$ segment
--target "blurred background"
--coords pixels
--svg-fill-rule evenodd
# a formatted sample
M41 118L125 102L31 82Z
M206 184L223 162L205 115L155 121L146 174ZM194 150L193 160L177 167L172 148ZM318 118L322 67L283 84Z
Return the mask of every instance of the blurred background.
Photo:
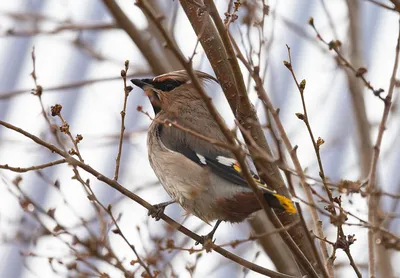
M296 118L295 113L302 111L300 96L290 73L282 63L288 59L286 44L291 48L293 67L299 80L307 79L305 95L310 120L315 136L323 137L322 158L326 174L334 184L344 179L365 181L369 167L362 146L374 144L384 104L349 72L339 65L335 53L318 40L308 21L311 16L319 32L326 41L340 40L342 53L356 68L367 67L366 79L376 88L383 88L387 92L393 67L398 30L398 13L378 6L371 1L343 0L257 1L242 1L238 20L231 24L231 31L242 49L246 51L259 40L258 30L247 29L246 21L252 6L256 15L262 15L263 3L269 10L265 20L263 52L260 61L265 87L275 106L280 108L280 117L293 145L298 145L299 158L308 175L318 177L318 167L311 142L304 124ZM69 124L72 135L81 134L83 139L79 146L85 162L106 176L113 177L121 124L121 112L124 99L123 82L120 76L125 60L129 60L128 77L153 77L155 73L130 37L119 27L101 0L72 1L15 0L0 2L0 119L32 133L49 142L56 143L43 114L39 97L31 93L36 86L31 75L33 69L32 50L34 46L37 82L43 88L42 103L47 114L55 103L62 104L62 115ZM70 233L84 239L90 230L97 235L104 235L124 268L141 274L137 265L130 266L132 251L119 235L112 232L112 222L90 202L81 184L75 180L70 166L63 164L37 171L17 173L0 168L0 277L79 277L79 272L99 277L103 271L112 277L125 277L120 268L99 258L87 260L94 265L84 264L85 249L72 244L71 235L51 236L42 226L54 229L59 224L69 229ZM112 204L114 216L119 216L119 227L141 256L154 260L163 277L262 277L214 253L191 253L180 250L159 250L165 239L173 239L176 246L191 248L195 242L171 229L162 221L156 222L148 217L145 209L81 170L83 179L90 178L92 190L104 205ZM170 200L150 168L147 157L146 132L151 120L135 108L141 106L152 115L152 108L141 90L134 88L128 99L125 133L119 182L152 204ZM380 211L386 228L398 235L400 210L398 206L400 189L400 136L398 87L394 89L393 105L384 136L378 168L378 184L381 189L394 195L381 197ZM56 155L16 133L0 126L0 166L29 167L60 159ZM178 1L152 1L153 8L164 17L163 21L186 57L192 56L197 38ZM118 4L136 27L145 45L159 55L168 70L176 67L171 57L163 54L162 39L132 0L119 0ZM367 229L355 226L344 226L346 234L355 234L357 240L351 248L353 256L363 274L367 275ZM256 242L250 241L228 250L273 270L274 266ZM239 224L222 224L216 235L216 244L224 244L233 240L247 238L251 230L246 222ZM176 204L165 209L168 215L199 234L206 234L212 228L193 216L187 216ZM206 89L229 125L233 127L233 116L218 84L209 84ZM359 194L342 194L343 206L363 219L367 219L366 199ZM356 277L343 251L339 250L336 258L337 277ZM361 91L361 100L365 105L367 136L360 130L356 105L351 95ZM193 67L215 76L200 45L193 60ZM388 250L393 277L400 277L400 270L394 263L400 260L399 252ZM263 124L266 120L252 83L248 83L250 98L257 107ZM27 197L57 220L42 215L35 218L31 212L38 209L25 204ZM335 227L329 225L329 219L323 219L327 238L335 240ZM215 1L223 19L229 1ZM49 117L53 124L60 125L59 119ZM249 80L247 71L243 68L245 81ZM75 256L74 249L79 250L82 258ZM379 1L391 7L391 1ZM104 248L98 252L103 255L108 252ZM67 136L61 136L69 146ZM354 219L349 219L350 223L360 223ZM315 182L317 191L322 187ZM21 175L22 181L15 181Z

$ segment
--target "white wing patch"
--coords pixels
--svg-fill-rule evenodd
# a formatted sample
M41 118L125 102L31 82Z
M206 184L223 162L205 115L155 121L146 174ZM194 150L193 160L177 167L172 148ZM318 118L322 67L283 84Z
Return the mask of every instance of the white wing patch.
M231 166L235 164L236 162L236 160L235 159L222 156L217 156L216 159L218 162L226 166Z
M199 159L201 164L206 165L207 165L206 158L205 157L201 155L196 153L196 154Z
M240 167L235 159L222 156L217 156L216 159L220 164L231 167L239 173L241 172L241 171ZM251 171L252 176L257 185L261 188L265 190L269 191L273 193L276 193L276 191L268 187L267 186L265 182L256 174Z

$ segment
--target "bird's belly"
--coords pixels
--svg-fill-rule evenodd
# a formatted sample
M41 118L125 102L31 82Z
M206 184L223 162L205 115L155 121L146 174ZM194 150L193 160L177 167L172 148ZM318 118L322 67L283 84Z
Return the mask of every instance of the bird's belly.
M150 163L157 177L167 193L186 210L205 221L210 221L216 219L213 215L213 211L212 207L213 198L210 194L210 185L209 172L201 166L189 160L188 160L180 154L175 152L167 152L162 155L158 153L150 154L149 157ZM181 159L186 159L185 163Z
M170 195L170 197L182 206L187 212L192 214L198 217L204 221L209 222L220 218L216 211L215 204L215 200L213 196L212 197L209 191L209 188L198 188L193 186L193 183L191 183L186 179L182 179L182 175L178 180L175 176L162 175L159 179L166 192Z
M170 152L161 156L154 154L149 156L151 166L167 193L187 211L193 214L208 223L214 220L223 220L231 222L241 222L253 212L259 209L258 203L250 189L235 185L212 173L206 168L188 160L183 170L181 163L176 163L178 157L183 155L174 152Z

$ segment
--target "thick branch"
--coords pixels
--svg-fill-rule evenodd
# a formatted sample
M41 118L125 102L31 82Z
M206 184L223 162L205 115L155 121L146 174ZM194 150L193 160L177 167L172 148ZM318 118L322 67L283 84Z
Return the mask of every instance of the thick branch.
M358 79L349 70L345 70L352 102L353 110L356 121L356 128L358 132L357 141L357 145L359 157L359 162L361 170L361 177L363 178L368 175L370 166L372 159L373 149L370 130L371 128L367 115L365 104L363 88ZM346 0L348 8L350 43L351 41L349 59L351 64L357 67L361 66L363 64L362 53L361 33L360 20L360 5L358 1ZM376 250L379 269L379 271L383 277L393 277L393 270L390 258L390 253L383 245L379 245ZM376 196L377 208L380 206L380 197Z
M32 140L36 143L65 158L68 162L70 164L81 168L95 177L99 180L107 184L132 200L149 210L153 209L152 205L120 184L116 181L105 176L90 166L74 158L64 151L32 134L22 129L0 120L0 125L17 132ZM294 278L293 276L287 275L269 270L260 266L243 259L211 242L208 242L210 249L212 249L223 256L249 269L261 274L272 277L283 278ZM161 218L172 227L196 241L203 242L203 238L176 222L172 219L164 214L162 214Z
M156 74L161 74L167 72L171 70L168 66L162 63L159 55L157 55L152 47L149 47L148 43L143 39L143 32L139 31L136 27L125 14L114 0L103 0L103 2L114 17L119 26L126 32L139 49L148 62L152 70Z
M200 7L191 1L181 0L181 4L191 23L194 30L198 36L201 43L225 94L233 112L236 118L245 129L250 131L252 136L258 145L264 149L270 154L271 152L260 125L256 112L247 95L246 91L242 89L243 79L237 71L241 70L236 66L237 62L231 60L237 57L232 54L230 41L226 39L227 31L223 26L221 19L213 8L212 4L207 7ZM288 190L285 186L278 169L273 163L267 163L258 169L267 169L267 173L263 172L259 173L268 184L280 193L284 195L289 196ZM312 249L304 233L307 232L299 225L294 228L289 230L289 232L296 244L301 247L308 260L314 265L316 264ZM298 220L297 216L284 213L278 216L284 225L288 225ZM206 11L210 7L210 12L219 31L218 32ZM221 40L220 36L226 40ZM257 166L257 159L255 161Z
M386 124L389 114L392 103L392 98L395 86L396 80L396 76L398 65L399 60L400 44L400 20L399 23L399 30L396 49L395 60L391 77L390 82L388 93L384 100L385 106L381 121L379 125L379 129L376 141L374 148L373 156L371 165L368 182L367 189L370 194L368 198L368 222L375 226L376 222L377 196L374 194L376 189L376 184L377 166L378 160L380 153L380 149L383 137L383 134L386 128ZM368 233L369 259L369 274L371 278L376 278L375 267L375 249L374 230L369 228Z

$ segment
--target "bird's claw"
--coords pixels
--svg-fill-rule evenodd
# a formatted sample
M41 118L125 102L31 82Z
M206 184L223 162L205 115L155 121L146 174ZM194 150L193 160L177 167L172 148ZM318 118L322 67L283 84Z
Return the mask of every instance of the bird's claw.
M163 203L159 204L153 205L152 210L151 208L148 212L148 215L155 219L157 221L159 221L164 213L165 208L167 205Z
M214 233L215 232L212 232L206 235L201 236L200 235L201 239L200 241L196 241L195 244L196 246L200 244L200 243L204 245L207 241L209 241L213 243L215 243L216 239L213 239Z
M202 236L201 237L201 241L197 241L196 240L195 245L199 245L200 243L204 246L207 245L207 242L211 243L215 243L215 238L213 241L213 237L218 227L222 221L223 220L218 220L211 232L206 235Z
M169 205L174 203L176 202L172 200L170 201L161 203L153 205L151 209L149 209L148 214L149 216L153 217L156 221L160 220L164 213L165 208Z

